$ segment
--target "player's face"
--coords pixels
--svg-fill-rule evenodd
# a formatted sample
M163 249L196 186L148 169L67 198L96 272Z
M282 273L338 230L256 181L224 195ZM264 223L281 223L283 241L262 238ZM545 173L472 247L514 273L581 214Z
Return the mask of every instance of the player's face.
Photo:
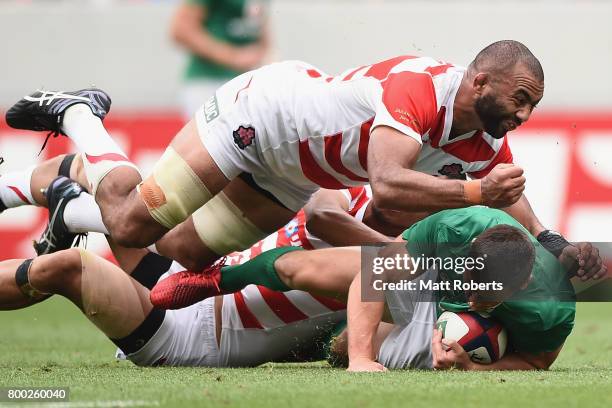
M486 132L496 138L502 138L507 132L515 129L528 120L533 110L543 96L544 84L538 81L523 67L517 66L510 75L500 78L492 78L489 85L475 101L474 108Z

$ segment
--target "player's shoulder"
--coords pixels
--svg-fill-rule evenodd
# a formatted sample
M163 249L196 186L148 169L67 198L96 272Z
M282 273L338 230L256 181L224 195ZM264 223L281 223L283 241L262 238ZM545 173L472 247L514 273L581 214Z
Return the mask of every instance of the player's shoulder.
M475 222L480 222L504 224L506 223L515 224L518 222L505 212L501 210L481 205L476 205L468 207L455 209L447 209L434 214L438 218L438 222L455 223L463 223L467 220L472 220Z

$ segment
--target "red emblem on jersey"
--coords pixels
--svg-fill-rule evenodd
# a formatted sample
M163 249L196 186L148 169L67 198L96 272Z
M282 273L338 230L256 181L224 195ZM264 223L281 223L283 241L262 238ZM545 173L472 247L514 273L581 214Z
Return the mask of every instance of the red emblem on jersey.
M240 126L237 130L233 131L233 135L234 141L238 146L239 148L243 150L247 147L252 144L255 137L255 128L251 127Z
M451 179L461 179L465 180L466 178L462 165L458 163L454 163L452 164L448 164L443 166L438 172L441 175L446 176Z

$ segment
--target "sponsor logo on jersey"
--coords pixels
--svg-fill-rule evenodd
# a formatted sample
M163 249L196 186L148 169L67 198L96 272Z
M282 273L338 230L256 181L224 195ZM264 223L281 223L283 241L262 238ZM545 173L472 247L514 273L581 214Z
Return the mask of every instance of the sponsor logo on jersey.
M216 95L213 95L204 105L204 112L207 123L209 123L213 120L219 116L219 109L217 100Z
M240 126L237 130L233 131L233 135L234 141L237 144L239 148L243 150L252 144L255 137L255 128L251 127Z
M297 232L299 225L299 221L295 218L288 222L284 228L285 234L287 238L289 238Z
M448 164L443 166L438 172L441 175L446 176L451 179L461 179L465 180L466 178L462 165L458 163L454 163L452 164Z

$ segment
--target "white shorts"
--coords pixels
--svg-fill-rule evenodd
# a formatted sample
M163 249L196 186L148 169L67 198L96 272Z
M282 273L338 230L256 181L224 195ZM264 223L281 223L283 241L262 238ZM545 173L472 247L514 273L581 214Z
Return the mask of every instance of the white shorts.
M396 325L389 335L386 337L380 349L378 357L378 362L390 369L432 369L432 363L431 342L436 320L436 302L420 302L415 304L415 306L410 322L404 325Z
M223 85L208 102L196 111L195 118L200 138L213 159L227 178L231 180L243 172L251 174L257 185L273 194L284 206L294 211L300 210L319 187L306 178L302 173L298 156L299 135L295 131L294 116L291 104L296 82L303 80L305 76L303 71L313 66L299 61L288 61L270 65L242 74Z
M436 313L437 303L432 300L432 291L387 291L385 296L389 310L393 318L395 327L386 338L381 346L377 360L386 367L392 369L406 369L410 368L425 369L432 369L432 362L431 343L436 320ZM416 281L423 280L437 280L437 271L431 270L420 276Z
M217 367L219 360L219 352L216 339L215 324L214 297L182 309L176 310L168 310L161 326L151 339L138 351L126 357L138 366L194 366Z

